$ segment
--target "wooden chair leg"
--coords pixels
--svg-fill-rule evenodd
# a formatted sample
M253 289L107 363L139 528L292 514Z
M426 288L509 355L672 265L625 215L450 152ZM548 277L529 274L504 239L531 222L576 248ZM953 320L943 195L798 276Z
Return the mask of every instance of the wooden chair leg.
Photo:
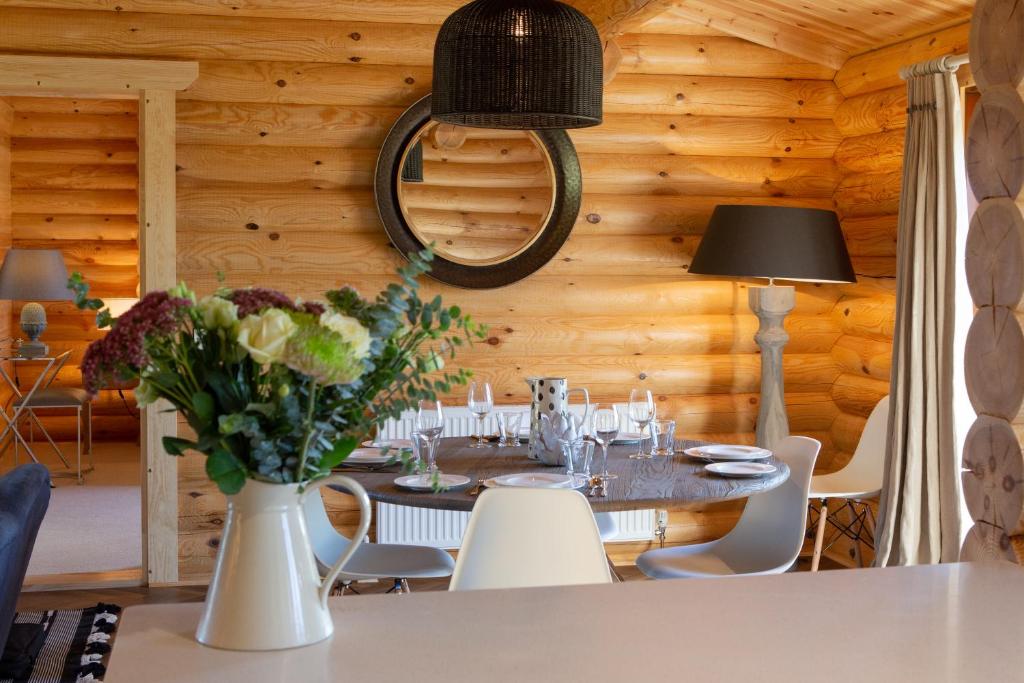
M828 505L827 500L822 499L820 503L820 508L811 565L811 571L814 572L818 571L822 552L824 536L827 521L828 511Z

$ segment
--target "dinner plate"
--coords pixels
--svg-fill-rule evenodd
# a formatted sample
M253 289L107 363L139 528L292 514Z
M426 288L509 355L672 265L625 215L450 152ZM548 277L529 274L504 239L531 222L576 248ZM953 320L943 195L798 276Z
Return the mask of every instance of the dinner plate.
M747 478L758 477L773 473L777 471L777 467L768 464L752 462L724 462L720 463L712 463L705 466L705 470L709 472L720 476L734 478Z
M756 447L736 445L710 445L687 449L683 452L692 457L719 462L744 462L767 459L772 456L772 451Z
M380 441L372 440L364 441L361 445L364 447L369 448L382 449L386 447L392 449L403 449L410 450L414 447L411 439L393 439L391 440Z
M361 448L355 450L342 462L342 466L377 465L387 464L393 461L399 461L395 453L382 454L379 448Z
M564 474L537 472L515 474L503 475L488 480L494 482L494 486L505 487L544 488L574 488L575 481L572 476Z
M433 476L429 474L417 474L399 477L394 480L395 485L404 488L415 491L433 491L434 485ZM438 485L444 489L452 489L464 486L469 484L471 480L467 477L462 475L447 474L441 473L438 478Z

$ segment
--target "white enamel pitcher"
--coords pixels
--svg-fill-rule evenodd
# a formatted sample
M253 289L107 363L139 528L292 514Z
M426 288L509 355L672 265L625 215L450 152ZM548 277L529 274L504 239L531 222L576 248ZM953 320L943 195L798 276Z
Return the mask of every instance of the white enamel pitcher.
M590 398L588 389L580 387L569 389L567 378L547 377L543 378L529 378L525 381L530 385L532 403L529 446L529 457L547 464L556 465L561 462L562 454L560 450L547 448L540 439L541 415L547 415L549 419L557 414L569 411L569 395L574 392L582 392L585 402L585 408L582 416L584 425L590 410Z
M232 650L274 650L306 646L329 638L334 629L327 603L331 588L344 565L358 549L370 526L371 510L367 493L356 481L343 475L332 475L309 484L300 492L300 484L272 484L248 479L239 494L228 496L228 514L204 611L196 636L199 642L210 647ZM303 499L329 484L340 484L357 499L361 514L359 528L348 547L322 581L308 536L303 510Z

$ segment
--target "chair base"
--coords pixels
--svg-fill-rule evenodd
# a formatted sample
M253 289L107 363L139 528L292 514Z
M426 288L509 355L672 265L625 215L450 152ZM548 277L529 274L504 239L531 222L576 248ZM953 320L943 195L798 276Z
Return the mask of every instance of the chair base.
M874 550L874 541L875 521L873 511L869 503L862 499L820 499L820 510L815 510L813 506L808 505L810 522L807 534L809 537L813 528L815 541L811 564L811 572L818 571L822 554L828 551L842 537L853 541L855 557L859 567L865 567L862 546ZM843 510L848 510L850 514L850 522L844 522L838 517ZM835 510L829 510L829 501L840 500L844 503ZM826 540L825 536L829 525L836 531Z

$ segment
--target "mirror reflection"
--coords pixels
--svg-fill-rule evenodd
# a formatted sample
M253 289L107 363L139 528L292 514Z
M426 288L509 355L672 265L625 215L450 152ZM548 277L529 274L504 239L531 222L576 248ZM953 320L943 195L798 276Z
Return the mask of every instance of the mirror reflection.
M529 131L470 128L428 121L411 140L404 151L397 180L399 205L406 221L419 240L426 244L435 242L438 255L455 262L470 265L486 265L504 262L523 252L540 236L551 217L555 198L555 173L546 149L535 134Z

